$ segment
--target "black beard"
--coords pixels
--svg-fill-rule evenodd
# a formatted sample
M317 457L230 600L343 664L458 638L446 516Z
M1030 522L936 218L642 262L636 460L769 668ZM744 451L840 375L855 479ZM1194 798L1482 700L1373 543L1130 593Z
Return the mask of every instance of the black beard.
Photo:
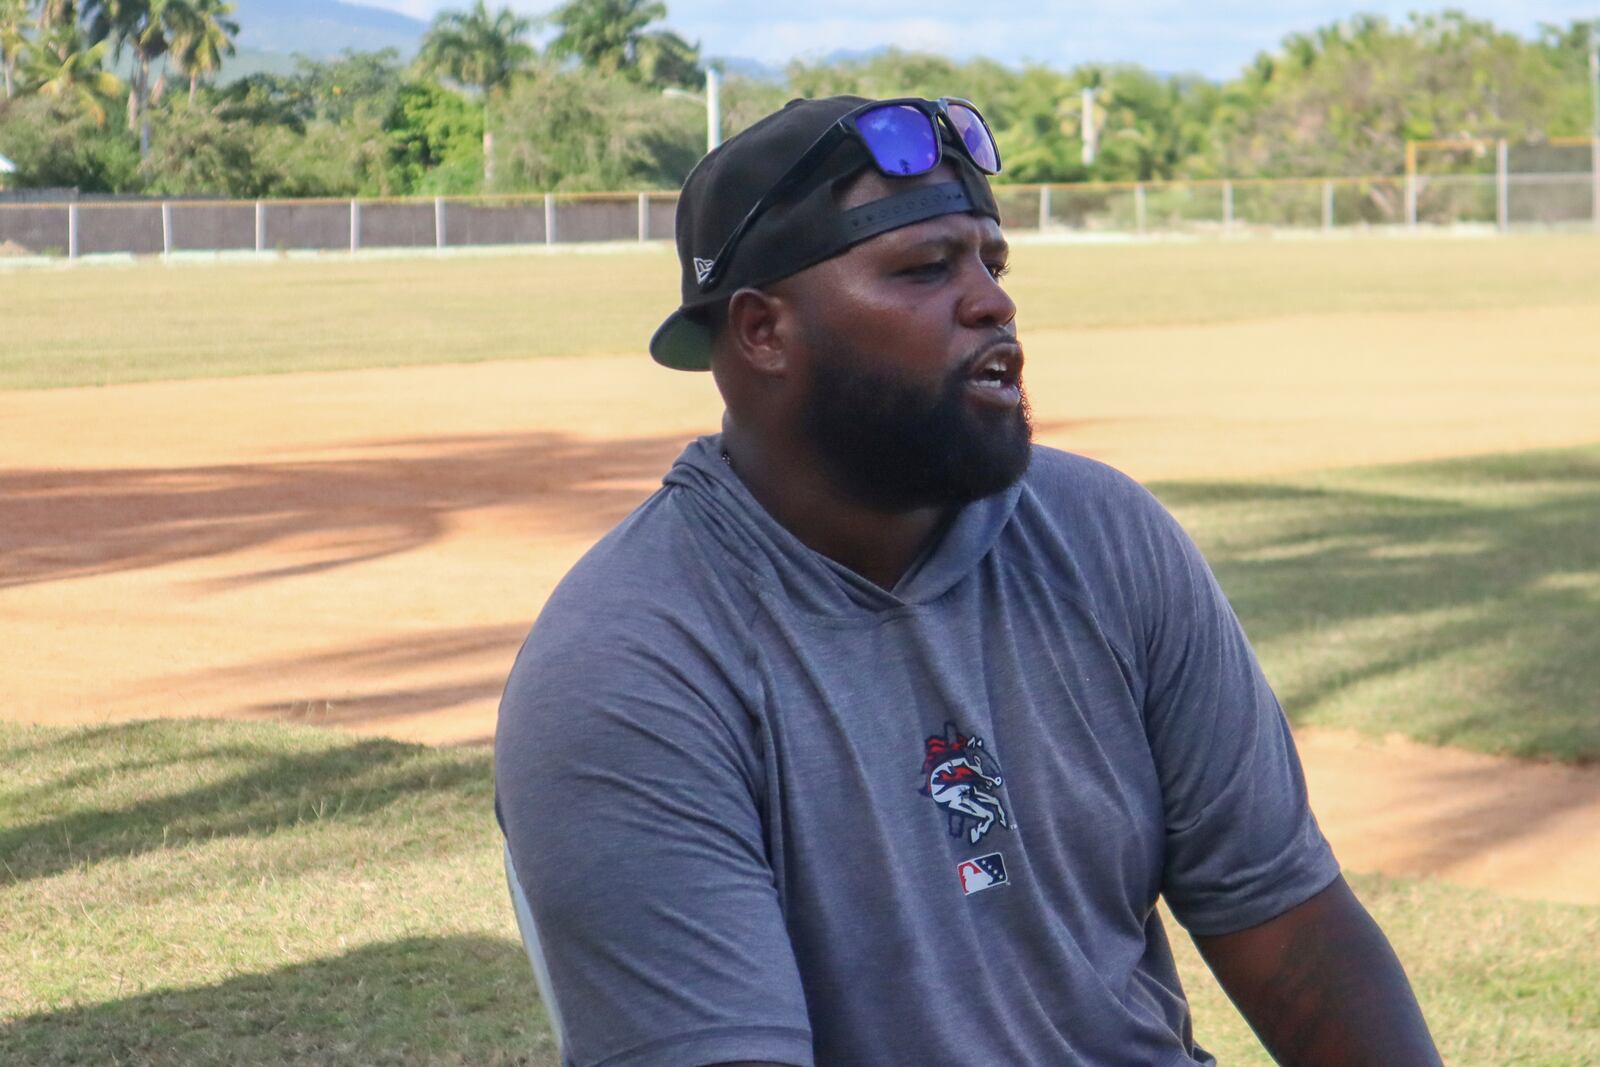
M855 501L876 511L899 512L928 507L960 506L1008 488L1024 475L1031 459L1031 418L1025 392L1017 408L984 408L964 396L975 361L988 345L963 360L935 394L873 367L872 357L841 338L813 336L815 360L810 394L801 413L801 427L837 485Z

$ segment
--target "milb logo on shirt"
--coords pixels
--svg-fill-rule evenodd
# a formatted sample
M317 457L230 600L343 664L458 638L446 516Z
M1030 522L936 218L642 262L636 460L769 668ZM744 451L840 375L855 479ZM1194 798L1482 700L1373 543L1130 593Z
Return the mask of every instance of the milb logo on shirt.
M1004 884L1008 882L1002 854L997 852L966 860L958 864L957 872L964 895L968 895Z
M949 835L975 845L996 825L1012 830L1014 825L999 794L1004 778L996 758L981 736L963 734L954 722L946 722L943 734L925 737L920 792L929 797L945 812Z

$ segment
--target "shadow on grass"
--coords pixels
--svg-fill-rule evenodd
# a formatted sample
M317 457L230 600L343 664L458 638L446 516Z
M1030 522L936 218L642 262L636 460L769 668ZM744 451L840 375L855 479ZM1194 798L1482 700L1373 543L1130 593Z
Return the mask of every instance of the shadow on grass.
M444 836L454 829L462 847L477 847L478 839L461 831L464 823L478 829L493 805L490 754L481 750L440 750L418 745L270 726L187 720L128 723L63 733L51 741L8 744L0 734L0 757L15 768L20 760L43 772L44 784L0 787L0 885L46 877L87 865L229 837L261 837L302 826L372 821L385 818L392 807L425 808ZM394 848L448 848L448 840L398 835ZM314 842L306 841L296 851L317 855Z
M596 536L613 526L647 496L689 440L683 434L591 442L559 433L534 433L379 441L344 450L349 456L309 461L153 469L0 471L0 588L117 572L236 553L278 544L295 547L294 562L232 577L223 584L240 585L324 571L405 552L443 537L452 515L479 509L514 508L531 532L553 531Z
M213 1064L469 1064L556 1067L558 1060L525 953L517 943L485 937L419 937L366 946L338 956L195 988L145 993L107 1003L36 1014L0 1025L0 1062L45 1067L90 1064L133 1063L155 1067L196 1067Z
M1404 733L1430 743L1454 743L1494 752L1589 762L1600 754L1600 447L1389 467L1282 483L1164 483L1151 487L1185 524L1204 550L1258 650L1292 720Z

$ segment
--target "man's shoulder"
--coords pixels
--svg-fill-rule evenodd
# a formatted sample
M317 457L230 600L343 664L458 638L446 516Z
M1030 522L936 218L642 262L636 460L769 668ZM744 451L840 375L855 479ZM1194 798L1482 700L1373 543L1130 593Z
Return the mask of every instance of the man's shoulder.
M560 733L564 750L617 743L619 737L658 735L684 739L721 721L731 731L739 720L747 687L748 651L741 639L749 603L719 569L670 487L659 491L582 556L552 592L517 655L500 704L497 751L511 761L528 758L529 746L548 748L552 734Z
M1004 551L1012 562L1038 573L1053 576L1103 608L1117 603L1132 606L1151 602L1160 576L1184 567L1189 541L1176 520L1146 488L1130 476L1099 460L1043 446L1036 446Z
M1082 516L1097 513L1137 521L1165 515L1165 511L1148 490L1132 477L1107 463L1078 454L1036 444L1024 482L1025 491L1051 512L1059 514L1063 509Z
M670 579L696 560L693 526L675 498L675 489L664 486L645 499L635 510L591 545L560 580L551 600L561 597L608 601L620 597L632 597L670 588ZM638 580L650 576L668 580L665 584Z
M718 569L704 542L704 533L684 510L676 490L669 486L659 490L584 553L551 592L533 626L519 662L533 658L616 668L634 653L647 657L670 650L674 657L683 655L691 644L702 657L714 657L719 634L727 632L743 609L736 583Z

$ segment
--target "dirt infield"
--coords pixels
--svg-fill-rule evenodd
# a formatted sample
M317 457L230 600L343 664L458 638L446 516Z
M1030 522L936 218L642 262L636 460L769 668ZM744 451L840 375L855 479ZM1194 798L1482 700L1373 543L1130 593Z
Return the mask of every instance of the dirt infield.
M670 373L634 355L0 394L0 646L7 648L7 719L87 724L151 716L220 716L307 721L435 743L488 740L501 686L519 642L553 584L587 546L648 494L689 438L717 427L721 409L709 376ZM1581 443L1595 439L1600 366L1591 354L1600 308L1309 318L1206 326L1027 333L1029 383L1040 441L1106 459L1142 479L1243 476ZM1303 742L1323 822L1347 866L1444 876L1527 895L1600 904L1600 774L1310 734Z

